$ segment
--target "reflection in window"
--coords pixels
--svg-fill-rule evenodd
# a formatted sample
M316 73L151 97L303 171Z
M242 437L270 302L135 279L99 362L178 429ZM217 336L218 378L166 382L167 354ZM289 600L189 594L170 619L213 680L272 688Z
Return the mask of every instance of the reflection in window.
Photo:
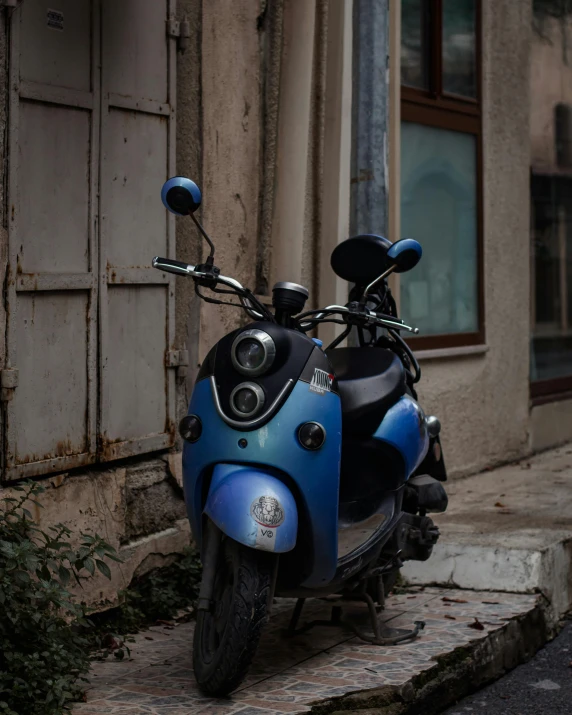
M476 98L476 0L443 0L443 43L442 52L443 74L443 88L444 92L472 98Z
M429 18L429 3L425 0L402 0L402 29L401 52L401 78L402 84L420 89L429 89L429 51L428 40Z
M476 332L478 328L476 174L476 137L471 135L404 122L401 129L401 176L401 236L414 238L421 243L424 251L423 259L413 272L401 276L401 313L418 327L422 335Z
M532 333L531 354L531 381L541 381L572 377L572 83L572 58L568 49L572 40L572 17L563 4L560 15L542 12L546 3L536 2L535 8L531 71L531 312Z

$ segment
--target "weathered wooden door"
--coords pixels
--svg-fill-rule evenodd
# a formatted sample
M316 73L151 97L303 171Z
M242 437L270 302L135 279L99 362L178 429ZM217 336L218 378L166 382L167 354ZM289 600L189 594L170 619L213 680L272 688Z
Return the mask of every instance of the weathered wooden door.
M174 228L159 200L161 184L174 169L175 49L167 35L166 21L174 9L174 0L58 0L56 11L38 0L25 0L11 14L9 157L9 243L7 365L1 373L4 423L3 476L8 479L44 474L169 446L173 443L174 376L168 365L173 332L174 284L168 277L148 268L153 254L174 255Z
M174 256L174 218L160 206L160 190L167 177L175 173L175 42L167 38L166 23L170 11L174 13L174 2L167 0L103 0L102 29L102 122L100 292L101 330L101 459L108 460L170 446L174 441L175 375L166 365L174 334L174 279L150 267L152 256L164 254Z

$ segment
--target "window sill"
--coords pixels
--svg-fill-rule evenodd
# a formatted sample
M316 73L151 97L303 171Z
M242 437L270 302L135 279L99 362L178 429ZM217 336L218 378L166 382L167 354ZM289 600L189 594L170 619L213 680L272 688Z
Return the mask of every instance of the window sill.
M572 401L572 391L564 391L560 393L555 393L551 394L532 397L531 402L531 407L536 407L548 404L550 404L562 401Z
M423 350L414 353L416 358L419 362L424 362L445 359L453 359L466 357L479 356L483 355L489 351L489 346L482 344L480 345L473 345L454 347Z

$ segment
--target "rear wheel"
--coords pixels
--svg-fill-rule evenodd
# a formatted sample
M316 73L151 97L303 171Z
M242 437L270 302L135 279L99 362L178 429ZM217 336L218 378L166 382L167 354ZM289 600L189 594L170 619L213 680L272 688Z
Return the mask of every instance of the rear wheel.
M212 611L199 611L195 630L193 646L193 668L198 685L205 694L218 697L226 695L236 689L245 677L255 654L263 627L267 619L267 611L273 571L274 559L271 555L248 548L230 539L224 539L219 554L214 587Z

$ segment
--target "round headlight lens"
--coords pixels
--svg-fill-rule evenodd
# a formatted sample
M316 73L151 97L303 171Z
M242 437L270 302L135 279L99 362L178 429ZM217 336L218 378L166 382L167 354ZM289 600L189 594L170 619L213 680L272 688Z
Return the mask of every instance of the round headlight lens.
M264 362L265 356L265 351L263 345L257 340L253 338L246 338L239 343L236 349L236 358L240 366L248 370L255 370L261 367Z
M234 368L241 373L253 377L266 373L270 368L274 361L276 353L276 347L274 341L270 335L264 331L256 329L252 329L241 332L237 335L231 347L231 357Z
M258 405L258 399L256 393L250 388L246 387L237 392L234 397L234 405L238 411L244 414L250 414L254 412Z
M324 428L319 424L315 422L309 422L302 425L301 426L298 431L298 437L301 444L305 449L312 450L316 450L321 448L325 441L326 435Z
M265 396L263 390L257 385L253 383L242 383L233 390L230 397L230 401L231 407L234 413L241 417L249 417L259 412L263 406L265 401Z

